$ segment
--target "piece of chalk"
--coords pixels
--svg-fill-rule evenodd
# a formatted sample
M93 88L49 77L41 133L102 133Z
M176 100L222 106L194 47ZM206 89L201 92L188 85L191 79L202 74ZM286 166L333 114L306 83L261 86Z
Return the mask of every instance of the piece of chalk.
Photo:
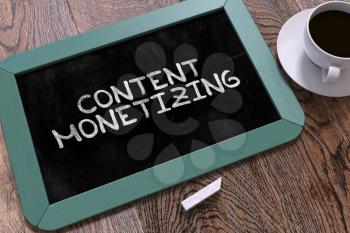
M220 176L220 178L211 183L194 194L190 196L181 202L181 204L185 210L186 211L187 211L194 207L208 198L213 195L220 190L221 186L221 182L222 178Z

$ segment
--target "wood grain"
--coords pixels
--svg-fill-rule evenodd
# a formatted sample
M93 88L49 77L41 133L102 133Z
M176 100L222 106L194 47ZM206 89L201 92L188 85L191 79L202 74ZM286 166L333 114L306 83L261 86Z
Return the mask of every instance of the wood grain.
M194 180L142 199L124 207L113 210L63 230L64 232L219 232L329 232L350 233L350 98L328 98L309 93L295 84L290 82L306 114L306 126L300 137L292 143L279 147L257 156L226 167ZM175 0L126 1L100 0L34 1L0 0L0 58L55 40L100 26L175 2ZM245 0L247 7L272 51L276 56L276 39L281 26L290 17L301 10L315 6L324 1L318 0ZM20 212L18 200L5 146L2 135L0 135L0 232L30 232L34 231L24 220ZM223 176L223 190L206 202L186 214L180 207L179 202L219 176Z
M115 22L152 10L166 6L173 3L177 2L177 0L146 0L148 1L132 0L127 1L125 0L99 0L101 1L91 0L80 1L74 0L67 0L69 4L78 32L83 32L98 27Z
M7 56L12 55L21 51L40 46L44 44L76 34L76 29L70 14L68 6L65 0L45 1L38 0L24 1L26 0L20 1L1 0L0 3L0 58L2 59Z

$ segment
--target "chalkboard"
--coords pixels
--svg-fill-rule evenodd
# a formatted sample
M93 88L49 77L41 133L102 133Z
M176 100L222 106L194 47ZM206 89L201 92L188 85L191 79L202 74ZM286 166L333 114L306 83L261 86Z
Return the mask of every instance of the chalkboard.
M211 145L239 134L265 125L280 119L261 81L224 12L220 11L202 17L90 53L18 76L17 81L50 203L53 203L143 170L154 165L191 152L193 142L200 141L198 149L206 145ZM198 74L197 78L189 65L181 65L182 69L187 72L185 82L175 79L170 83L164 71L154 76L159 82L156 87L168 86L156 91L147 75L167 68L179 77L179 71L174 64L194 60L198 61L191 63ZM237 84L237 88L224 86L225 92L220 92L211 87L212 96L208 94L203 82L192 82L201 78L216 86L219 86L212 74L221 74L226 70L230 72L227 77L235 75L241 82L231 81L230 86ZM119 129L106 125L100 126L96 118L96 114L113 124L112 117L108 111L125 106L131 106L121 113L129 115L128 122L137 118L137 122L123 126L119 115L112 113L119 125ZM64 148L60 148L52 130L62 135L70 135L70 124L74 124L81 141L74 138L60 140ZM127 94L125 83L126 80L134 98L121 98L118 104L111 87L115 87ZM149 98L160 93L163 102L169 101L164 112L160 114L155 112L162 110L158 98ZM90 113L84 113L78 109L78 99L86 95L90 95L81 103ZM146 118L141 106L131 104L146 99L145 106L150 117ZM180 95L189 96L180 100L179 107L171 108L176 100L175 96ZM162 151L170 146L169 154L162 158ZM193 83L200 91L200 98L195 94ZM144 89L144 94L135 80L139 80ZM142 151L134 151L130 144ZM173 92L169 91L175 87L180 88ZM93 132L98 128L98 133L94 136ZM81 127L80 131L78 125L82 122Z
M250 155L295 137L300 132L301 126L295 127L296 131L276 126L289 114L287 108L293 111L291 115L300 115L300 109L290 91L279 76L269 88L267 78L275 79L277 72L273 73L274 77L266 77L267 73L278 69L266 63L257 64L253 56L266 56L266 51L252 55L252 47L248 47L238 30L232 23L232 13L221 4L215 11L208 1L209 10L201 14L147 31L116 42L103 45L58 59L15 74L15 80L38 167L49 206L79 197L99 188L125 181L152 169L197 154L189 160L189 171L175 167L174 173L170 169L162 176L154 172L153 179L145 178L144 183L155 181L160 188L153 188L148 191L140 189L135 197L161 189ZM271 138L275 141L252 140L251 134ZM276 135L267 135L265 129L272 126L277 127ZM179 11L183 6L175 6L179 8L163 9L158 13ZM60 224L65 224L88 215L83 213ZM222 153L234 157L225 162L219 160ZM220 147L224 142L232 147ZM279 136L283 131L289 136ZM85 43L82 36L79 43ZM273 62L272 56L266 61Z

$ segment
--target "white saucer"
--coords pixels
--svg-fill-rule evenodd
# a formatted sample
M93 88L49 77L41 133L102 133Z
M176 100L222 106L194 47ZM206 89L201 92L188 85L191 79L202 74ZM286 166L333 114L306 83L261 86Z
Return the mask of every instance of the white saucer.
M334 97L341 97L350 95L350 69L342 70L341 76L336 83L324 83L322 80L322 69L317 66L309 60L304 51L303 37L307 18L311 10L310 8L309 10L305 10L291 17L283 26L278 36L277 43L277 49L279 60L287 74L298 84L302 87L314 93L325 96Z

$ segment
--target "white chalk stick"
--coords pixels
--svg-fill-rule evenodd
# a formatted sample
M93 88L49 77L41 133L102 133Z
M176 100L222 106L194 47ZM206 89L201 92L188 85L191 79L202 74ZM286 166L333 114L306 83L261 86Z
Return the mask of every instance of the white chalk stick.
M221 182L222 178L220 176L220 178L211 183L194 194L190 196L181 202L181 204L185 210L186 211L187 211L194 207L208 198L213 195L220 190L221 186Z

